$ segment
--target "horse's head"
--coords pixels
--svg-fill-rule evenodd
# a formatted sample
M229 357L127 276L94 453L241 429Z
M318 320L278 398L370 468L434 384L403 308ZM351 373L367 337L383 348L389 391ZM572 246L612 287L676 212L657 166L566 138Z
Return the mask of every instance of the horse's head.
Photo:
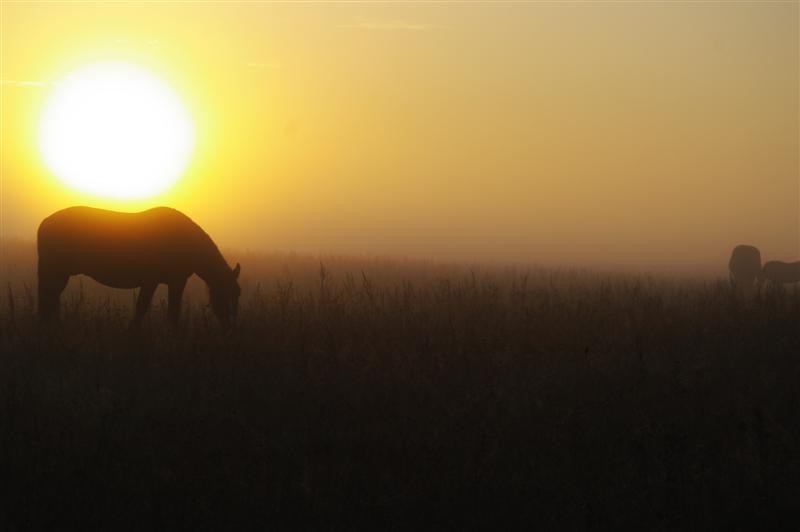
M220 281L209 286L210 302L212 309L222 323L226 325L230 323L231 319L236 317L238 309L238 301L241 291L238 281L241 266L237 263L235 267L229 270L227 274Z

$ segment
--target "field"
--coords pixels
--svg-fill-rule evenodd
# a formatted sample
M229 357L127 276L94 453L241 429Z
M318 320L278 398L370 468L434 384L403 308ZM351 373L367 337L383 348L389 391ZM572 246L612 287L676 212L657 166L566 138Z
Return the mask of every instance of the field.
M240 254L243 293L237 326L225 335L206 306L202 283L191 284L180 330L168 328L162 291L141 331L128 330L133 292L108 290L87 279L73 279L64 296L61 325L39 329L35 319L35 252L30 244L6 243L1 268L0 359L0 529L252 529L569 529L637 527L655 530L695 528L769 528L798 507L800 487L800 293L768 291L746 302L734 297L727 280L515 266L493 267L362 258Z

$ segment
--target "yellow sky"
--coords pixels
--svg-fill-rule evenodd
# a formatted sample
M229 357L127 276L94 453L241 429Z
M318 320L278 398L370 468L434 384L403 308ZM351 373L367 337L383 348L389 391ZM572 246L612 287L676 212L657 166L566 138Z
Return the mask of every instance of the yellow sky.
M800 259L798 93L798 2L768 3L402 4L71 4L2 2L2 232L5 237L33 239L38 221L51 212L76 203L131 210L164 204L179 208L200 222L222 247L330 253L407 255L450 259L513 260L591 264L719 264L735 243L758 245L767 258ZM195 118L198 137L194 160L180 182L168 193L139 203L110 202L69 191L44 167L36 145L36 126L51 86L72 69L99 59L131 60L156 72L179 92Z

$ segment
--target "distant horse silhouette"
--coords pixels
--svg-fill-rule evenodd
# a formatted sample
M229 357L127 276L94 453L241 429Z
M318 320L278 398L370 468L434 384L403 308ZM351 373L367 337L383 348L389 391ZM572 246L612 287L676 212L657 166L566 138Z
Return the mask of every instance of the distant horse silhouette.
M38 229L38 311L40 320L57 319L59 315L60 295L72 275L85 274L106 285L117 288L140 288L134 320L137 324L149 309L155 289L160 282L168 285L168 316L174 324L179 320L182 297L187 280L194 273L208 284L212 310L225 326L236 313L240 289L237 281L241 265L231 269L208 234L187 216L172 208L160 207L137 213L124 213L86 207L72 207L57 212L43 220Z
M731 257L729 261L730 280L733 287L743 293L749 293L761 272L761 255L759 250L753 246L745 245L738 245L733 249Z
M769 261L764 264L758 277L759 284L767 282L777 287L783 284L800 282L800 262L795 262L789 263L778 261Z

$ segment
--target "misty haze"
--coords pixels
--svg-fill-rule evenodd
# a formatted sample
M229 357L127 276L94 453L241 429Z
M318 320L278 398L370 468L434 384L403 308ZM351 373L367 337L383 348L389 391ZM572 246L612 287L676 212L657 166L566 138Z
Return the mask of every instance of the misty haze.
M0 530L147 529L405 530L772 529L795 518L800 470L800 107L800 8L796 1L743 2L262 3L0 3Z

